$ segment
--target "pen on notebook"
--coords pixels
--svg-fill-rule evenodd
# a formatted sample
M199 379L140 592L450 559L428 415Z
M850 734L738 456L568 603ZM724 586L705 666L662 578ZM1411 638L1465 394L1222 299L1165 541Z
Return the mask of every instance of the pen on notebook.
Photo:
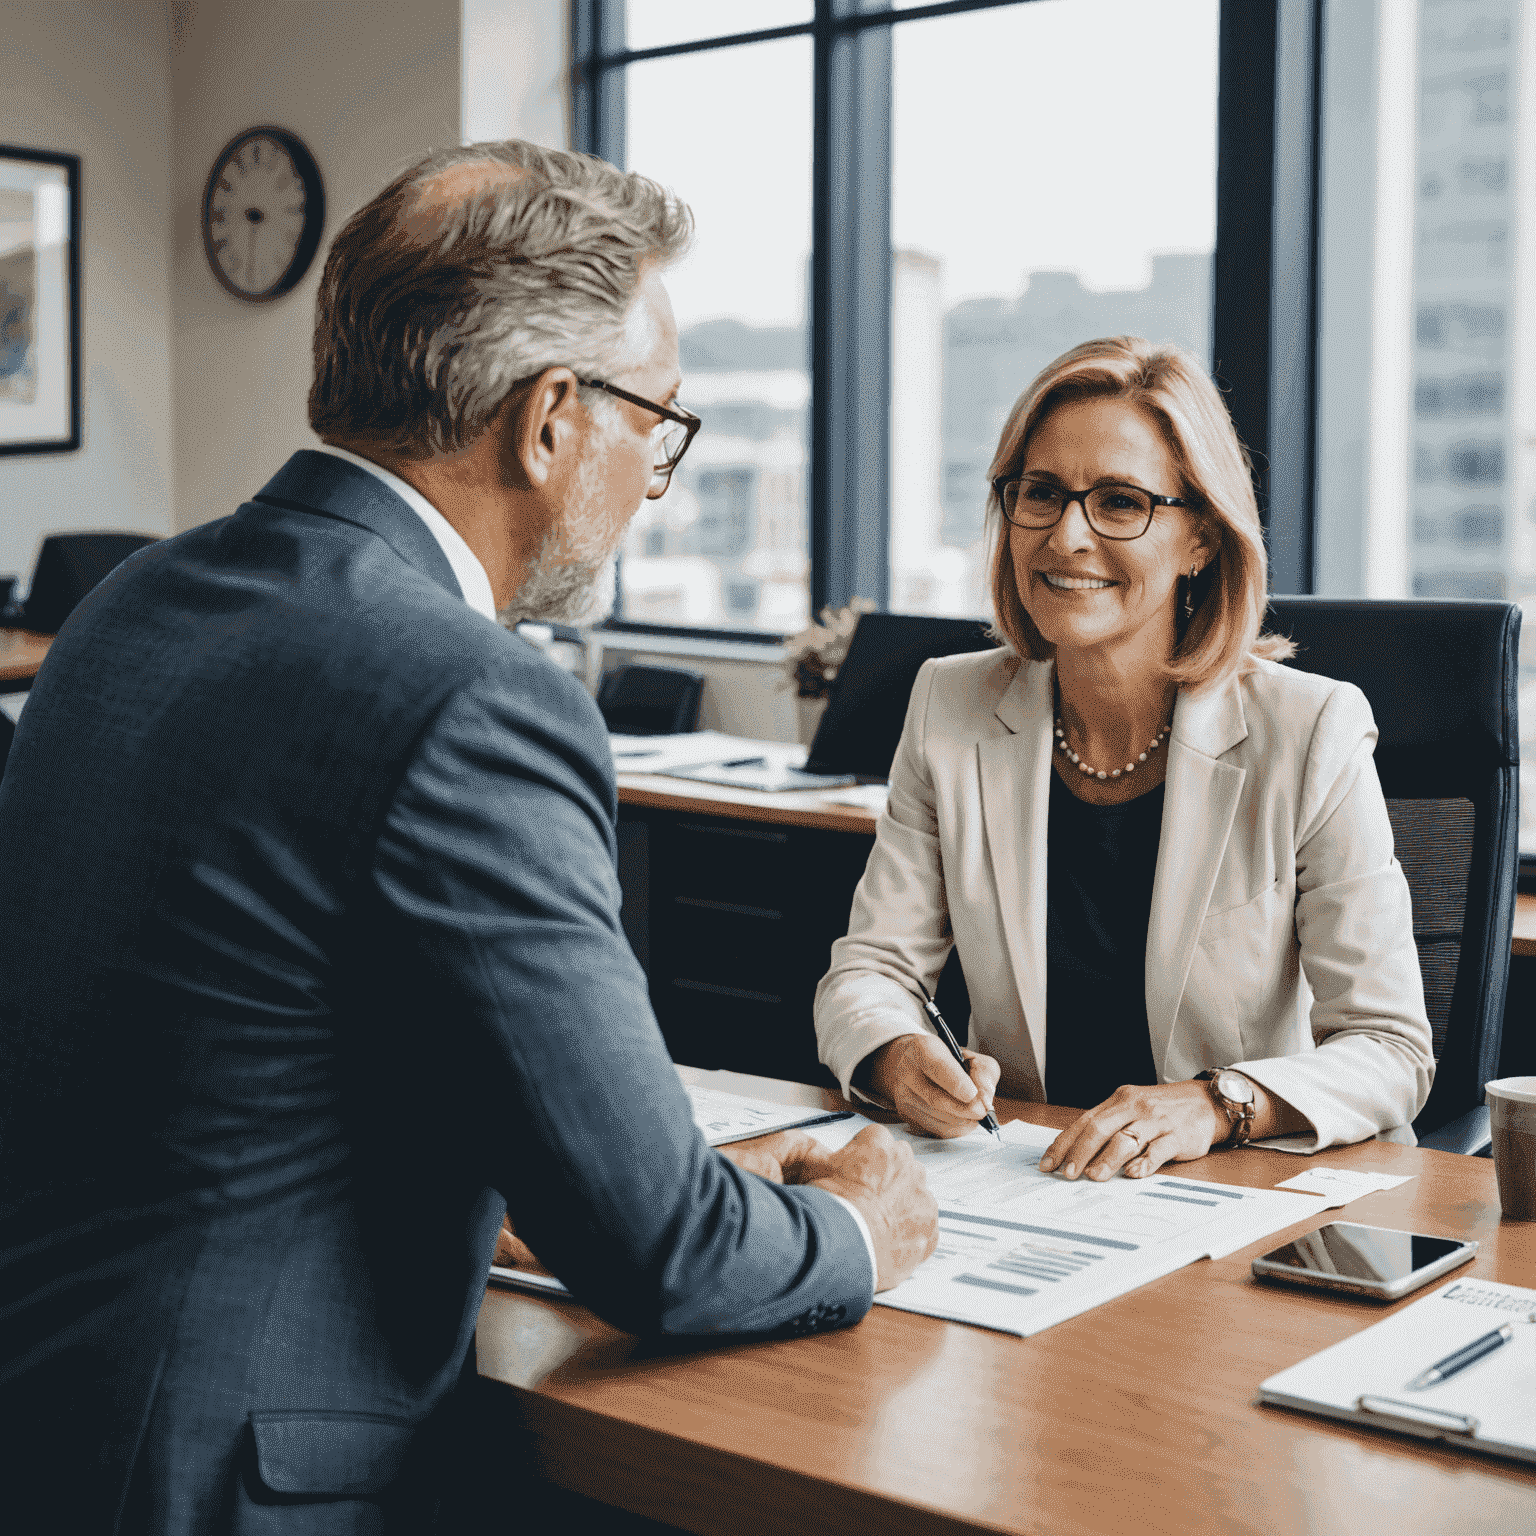
M759 755L722 761L717 766L721 768L733 768L765 765L766 757Z
M1483 1336L1427 1368L1407 1383L1407 1390L1423 1390L1447 1379L1498 1349L1513 1337L1515 1329L1514 1324L1506 1324Z
M969 1076L968 1066L956 1039L935 1003L919 983L924 1009L939 1035L962 1070ZM1001 1142L999 1125L993 1114L988 1111L980 1121L982 1127Z

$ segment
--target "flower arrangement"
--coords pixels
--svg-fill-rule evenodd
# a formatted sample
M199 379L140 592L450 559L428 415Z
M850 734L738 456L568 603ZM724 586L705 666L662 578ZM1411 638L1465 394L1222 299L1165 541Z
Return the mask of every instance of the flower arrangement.
M830 695L831 686L847 653L855 629L862 614L875 611L877 604L867 599L856 597L840 608L824 607L815 623L785 641L786 687L792 687L800 699L824 699Z

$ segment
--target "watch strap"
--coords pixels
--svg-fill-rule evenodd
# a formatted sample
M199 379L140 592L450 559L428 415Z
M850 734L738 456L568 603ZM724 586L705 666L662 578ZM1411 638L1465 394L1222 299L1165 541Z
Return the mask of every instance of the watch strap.
M1221 1110L1226 1114L1230 1128L1228 1137L1220 1145L1236 1148L1251 1142L1255 1111L1255 1103L1253 1097L1245 1102L1231 1099L1219 1090L1216 1079L1230 1068L1216 1069L1207 1069L1197 1074L1195 1080L1207 1083L1212 1098Z

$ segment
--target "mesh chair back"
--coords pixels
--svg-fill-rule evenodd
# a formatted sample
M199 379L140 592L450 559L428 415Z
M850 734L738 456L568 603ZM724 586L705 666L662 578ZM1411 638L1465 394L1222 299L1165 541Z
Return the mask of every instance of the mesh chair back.
M156 541L153 537L130 533L100 532L50 535L43 542L21 618L21 627L42 634L55 634L82 599L120 563L143 546Z
M1297 641L1296 667L1359 685L1370 703L1380 732L1375 758L1401 863L1412 895L1415 934L1438 1067L1431 1097L1414 1125L1424 1135L1481 1103L1483 1082L1496 1075L1508 975L1518 860L1518 721L1516 697L1520 608L1502 602L1386 601L1275 597L1268 627Z

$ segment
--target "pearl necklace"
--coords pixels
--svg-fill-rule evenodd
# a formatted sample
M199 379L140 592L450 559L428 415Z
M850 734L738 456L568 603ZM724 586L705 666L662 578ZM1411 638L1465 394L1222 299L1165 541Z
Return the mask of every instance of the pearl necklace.
M1124 769L1098 770L1083 762L1078 754L1072 751L1066 739L1060 715L1055 716L1055 733L1058 747L1082 773L1100 780L1117 779L1124 774L1135 773L1138 764L1147 762L1149 753L1156 752L1171 731L1171 719L1150 743L1147 750L1139 754L1136 761L1127 763Z

